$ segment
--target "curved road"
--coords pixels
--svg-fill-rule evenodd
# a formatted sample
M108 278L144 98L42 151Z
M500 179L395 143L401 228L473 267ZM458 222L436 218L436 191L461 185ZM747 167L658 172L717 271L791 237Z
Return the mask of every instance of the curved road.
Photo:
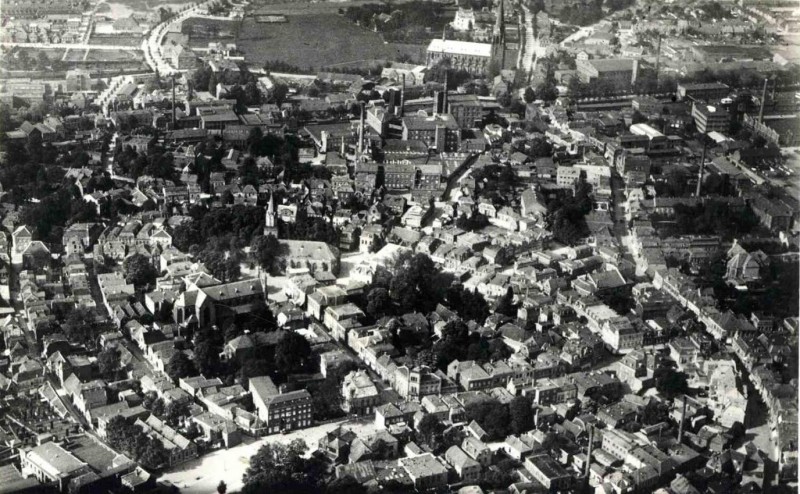
M198 16L198 10L208 2L201 2L155 26L146 36L142 43L141 48L144 52L145 57L145 61L153 71L165 75L182 72L171 65L164 57L161 49L163 40L171 25L181 22L190 17Z

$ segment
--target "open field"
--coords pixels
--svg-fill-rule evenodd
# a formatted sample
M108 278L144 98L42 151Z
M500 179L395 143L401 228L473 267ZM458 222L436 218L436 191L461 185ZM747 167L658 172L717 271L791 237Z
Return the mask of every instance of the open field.
M129 46L133 48L139 48L142 42L142 36L92 36L89 40L88 44L103 46L107 45L122 46Z
M121 50L117 51L101 50L90 50L89 54L86 59L88 61L96 61L100 62L104 61L113 62L119 62L128 61L132 62L143 61L143 56L141 51L129 51Z
M158 8L163 7L172 10L177 10L194 2L176 1L140 0L115 0L112 2L108 2L100 6L98 12L105 14L115 19L123 18L129 16L134 12L149 12L156 11Z
M334 66L371 66L386 60L394 60L402 54L407 54L418 62L425 47L412 45L385 44L380 35L360 28L337 14L314 13L301 15L288 15L286 23L272 24L257 23L253 17L246 18L241 25L237 41L238 48L244 52L247 61L257 67L269 60L279 60L303 68L321 69Z

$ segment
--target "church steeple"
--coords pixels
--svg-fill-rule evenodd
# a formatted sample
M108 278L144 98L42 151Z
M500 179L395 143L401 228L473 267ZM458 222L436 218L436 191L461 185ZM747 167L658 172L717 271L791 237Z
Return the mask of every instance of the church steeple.
M496 38L500 37L504 37L504 0L498 0L500 2L494 30L494 35Z
M276 223L276 215L274 201L274 193L271 192L269 201L268 206L266 212L265 219L264 236L271 235L278 237L278 231Z
M505 19L504 12L504 0L499 0L499 5L496 16L496 21L493 33L493 48L494 60L499 64L499 68L503 69L505 65L505 32L504 23Z

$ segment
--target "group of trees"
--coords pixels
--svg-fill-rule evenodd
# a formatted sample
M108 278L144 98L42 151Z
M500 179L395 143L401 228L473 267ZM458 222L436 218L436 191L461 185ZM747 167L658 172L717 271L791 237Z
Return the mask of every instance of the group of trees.
M125 275L126 281L140 288L145 287L154 283L158 273L150 259L146 256L142 254L137 253L126 258L123 262L123 268Z
M340 11L346 18L363 27L380 32L386 40L390 41L410 43L418 43L429 40L431 31L440 33L448 24L443 5L437 3L416 0L406 3L389 5L376 3L350 7ZM388 19L381 16L391 14Z
M695 206L690 206L679 204L675 206L675 227L681 234L690 235L716 234L728 240L751 232L759 226L758 218L749 206L745 206L743 211L734 210L726 202L712 200Z
M589 0L579 7L562 9L556 17L563 23L581 26L585 26L599 22L601 20L611 12L622 10L631 6L635 3L633 0Z
M117 150L114 159L115 165L123 175L136 179L144 175L171 180L177 179L177 171L174 166L174 155L170 152L163 152L156 150L149 154L139 153L130 146L121 146Z
M555 239L566 245L573 245L588 234L589 230L584 217L592 210L591 187L584 179L579 179L574 195L552 199L546 205L547 209L546 220L548 229L552 232Z
M475 420L488 435L488 439L493 441L502 440L510 434L521 434L529 431L534 428L534 417L532 403L530 397L524 396L518 396L506 405L494 399L490 399L466 405L466 415L468 421Z
M442 330L442 338L435 343L430 350L430 358L433 365L441 370L446 371L447 365L454 360L465 361L474 360L480 363L505 359L512 354L509 348L501 339L496 338L490 339L484 338L475 333L470 334L468 327L462 320L457 319L447 323Z
M493 204L501 206L509 205L509 196L518 184L518 176L510 164L502 165L497 163L493 163L477 168L473 168L471 175L475 179L476 187L481 191L481 195L491 201Z
M162 443L156 439L149 436L141 429L130 423L124 418L119 415L110 420L106 428L107 440L110 446L117 450L126 452L133 459L149 469L156 469L167 463L169 456Z
M105 318L99 316L95 309L84 307L76 307L71 309L63 316L63 321L62 328L67 338L73 342L85 345L89 348L96 348L100 334L110 330L110 326Z
M275 443L265 443L250 459L250 464L244 475L244 486L241 494L252 494L268 492L277 494L290 493L297 494L310 493L317 493L324 490L324 481L326 476L327 466L324 461L313 455L307 458L305 454L308 449L304 441L297 439L286 445Z
M263 209L252 206L237 205L229 208L208 209L203 207L196 207L191 210L192 221L176 227L173 233L173 243L180 250L191 253L204 263L214 276L222 280L234 280L239 276L240 266L244 255L242 251L244 247L253 243L254 239L262 234L264 223Z
M401 314L414 311L427 313L435 309L437 304L444 300L447 289L451 286L453 279L451 275L440 272L430 258L426 254L405 252L399 255L391 267L387 269L381 268L375 274L367 297L376 297L379 292L372 293L377 289L383 289L388 296L386 303L375 304L377 315L383 314Z
M417 441L430 447L436 455L442 454L448 449L453 446L461 444L465 434L463 430L457 427L446 427L438 417L432 414L427 414L421 420L416 429L416 437Z

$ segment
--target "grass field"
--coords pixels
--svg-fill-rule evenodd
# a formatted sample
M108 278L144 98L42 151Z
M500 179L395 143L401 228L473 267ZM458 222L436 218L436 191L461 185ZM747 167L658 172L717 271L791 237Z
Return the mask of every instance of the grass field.
M110 16L115 19L120 18L127 17L134 12L149 12L157 10L161 6L173 10L179 9L186 5L193 3L180 0L172 1L144 0L114 0L111 2L101 5L99 12Z
M337 66L371 66L386 60L394 60L402 54L406 54L419 61L424 50L422 46L410 45L386 44L378 34L362 29L335 13L287 14L288 22L277 24L258 23L252 16L245 19L240 27L237 39L237 47L244 52L247 61L257 67L269 60L279 60L303 68L320 69ZM258 9L264 12L275 12L275 9ZM316 6L327 4L312 4Z
M103 45L101 46L113 45L122 46L139 47L142 42L142 37L130 36L91 36L89 40L89 44L94 45Z

